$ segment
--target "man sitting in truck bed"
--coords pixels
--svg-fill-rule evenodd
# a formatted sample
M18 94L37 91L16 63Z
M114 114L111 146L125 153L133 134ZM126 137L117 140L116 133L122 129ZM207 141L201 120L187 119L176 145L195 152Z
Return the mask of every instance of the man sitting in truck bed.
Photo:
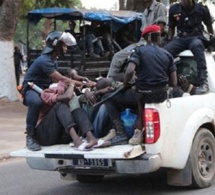
M116 130L117 134L114 138L110 140L113 145L127 143L128 138L123 129L123 125L120 119L120 110L119 105L123 105L127 107L134 107L138 110L138 115L136 123L136 129L134 136L135 136L143 131L142 112L142 106L143 108L146 101L147 103L154 102L163 102L167 97L166 85L171 83L173 87L177 86L176 66L173 63L173 59L171 54L158 46L160 39L160 27L157 25L149 25L143 30L142 35L147 42L147 46L143 45L137 47L133 50L131 55L128 61L128 67L125 74L124 84L125 86L129 85L129 82L133 76L134 72L136 71L137 78L135 82L135 87L124 91L109 100L105 103L108 114ZM132 137L130 141L131 144L138 144L143 140L136 140L136 137Z
M53 87L49 89L44 90L41 95L41 97L44 103L40 111L39 119L36 128L37 133L36 138L40 145L47 146L58 144L67 144L73 140L74 146L77 150L90 150L93 146L97 144L97 139L93 136L92 132L93 128L91 123L86 113L82 108L78 108L70 112L69 107L67 103L72 99L74 91L74 84L69 84L68 86L63 82L59 82L57 87ZM79 137L77 133L77 128L82 135L86 136L88 143L83 142Z
M174 57L181 52L187 49L191 50L196 60L197 64L199 82L199 86L194 93L199 94L204 94L208 92L209 88L207 78L207 70L205 56L204 54L205 48L203 44L204 37L203 36L204 27L202 23L206 25L207 29L210 34L213 34L212 22L212 18L209 11L207 7L192 0L181 0L181 2L175 4L170 7L169 14L169 23L168 38L170 42L163 47L171 53ZM173 38L175 31L176 26L177 28L177 37Z

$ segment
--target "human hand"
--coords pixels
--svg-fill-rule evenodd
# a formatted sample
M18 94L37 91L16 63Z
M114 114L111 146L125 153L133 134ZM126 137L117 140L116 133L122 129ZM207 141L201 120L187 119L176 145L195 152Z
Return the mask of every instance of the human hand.
M96 86L96 82L89 80L88 79L85 83L86 86L89 87L95 87Z
M186 92L187 92L188 89L190 85L189 81L187 80L186 76L182 75L180 75L179 78L179 83L181 87L182 90Z
M96 103L97 101L97 99L94 93L94 92L87 90L85 92L85 96L88 103L90 103L90 105L92 105Z
M97 94L101 94L102 95L107 93L110 92L114 91L114 88L109 86L106 87L97 91Z

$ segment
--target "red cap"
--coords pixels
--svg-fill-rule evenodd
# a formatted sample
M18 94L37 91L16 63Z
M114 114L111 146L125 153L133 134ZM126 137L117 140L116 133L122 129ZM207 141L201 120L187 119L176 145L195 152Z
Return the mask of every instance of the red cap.
M149 33L160 33L161 32L160 27L159 25L150 25L146 27L142 32L142 37Z

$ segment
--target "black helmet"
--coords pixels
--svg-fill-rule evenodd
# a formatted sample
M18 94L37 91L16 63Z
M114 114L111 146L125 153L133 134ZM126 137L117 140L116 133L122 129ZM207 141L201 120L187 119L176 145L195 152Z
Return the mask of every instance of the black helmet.
M53 31L49 33L46 39L46 45L43 51L43 54L46 54L51 52L58 48L59 45L61 45L60 43L64 42L67 46L71 46L76 45L76 39L68 32Z

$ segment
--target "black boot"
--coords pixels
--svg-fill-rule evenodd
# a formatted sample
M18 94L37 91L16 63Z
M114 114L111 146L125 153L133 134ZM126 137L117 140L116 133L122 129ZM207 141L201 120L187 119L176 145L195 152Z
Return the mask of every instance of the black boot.
M113 124L116 130L116 136L114 137L110 140L112 146L113 145L120 145L127 144L128 142L128 137L126 133L124 132L124 128L122 123L120 119L115 119L114 121L113 119Z
M25 133L27 133L26 140L26 147L30 150L34 151L38 151L41 150L41 146L36 142L35 137L35 129L33 128L27 128L27 132Z
M195 89L194 94L195 95L199 95L204 94L208 92L209 92L209 88L207 78L207 70L202 70L200 71L199 72L198 77L200 81L200 86Z

